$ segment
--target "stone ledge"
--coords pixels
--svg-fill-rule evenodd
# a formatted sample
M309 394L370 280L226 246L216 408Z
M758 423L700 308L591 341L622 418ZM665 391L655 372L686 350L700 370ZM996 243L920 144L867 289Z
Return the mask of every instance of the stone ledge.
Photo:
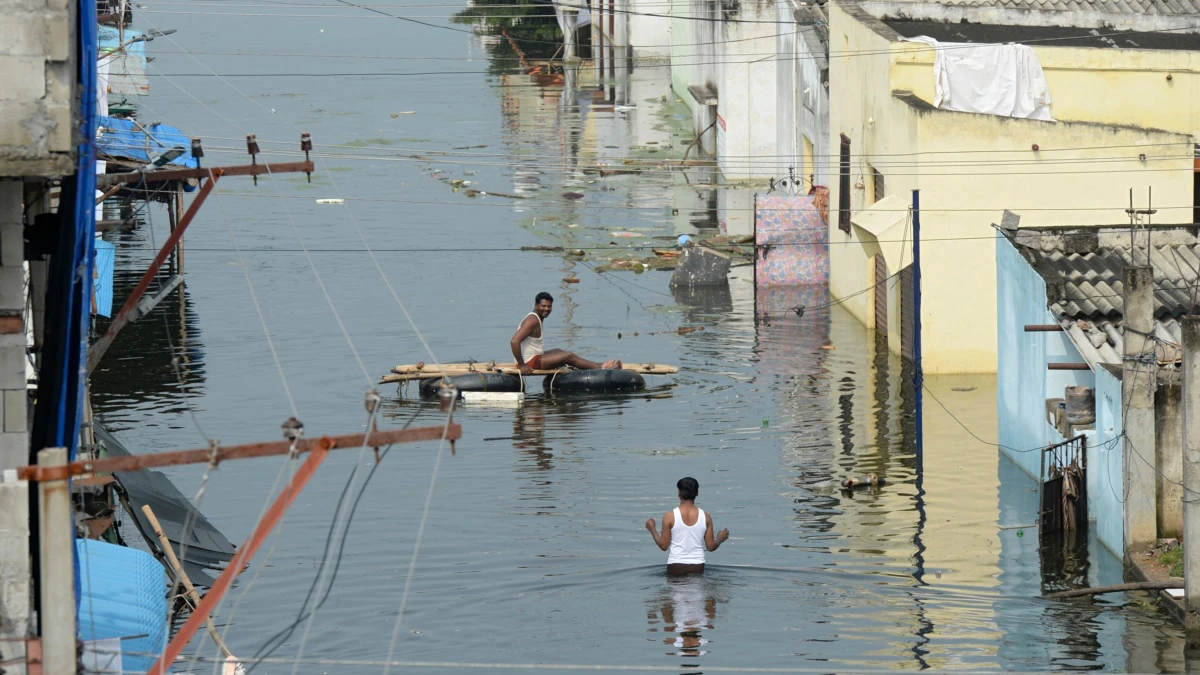
M1126 580L1134 582L1171 581L1178 579L1181 588L1184 582L1182 578L1171 577L1161 569L1152 556L1144 552L1128 554L1126 562ZM1174 598L1165 591L1155 591L1161 605L1188 631L1195 631L1200 630L1200 614L1187 612L1186 601Z

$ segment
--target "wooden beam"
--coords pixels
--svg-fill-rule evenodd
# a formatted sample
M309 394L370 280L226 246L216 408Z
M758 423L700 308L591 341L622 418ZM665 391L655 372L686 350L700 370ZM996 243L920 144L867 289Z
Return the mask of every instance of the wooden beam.
M280 441L167 452L139 455L113 457L73 462L64 466L44 467L33 465L17 468L18 476L24 480L37 482L63 479L88 473L105 473L190 464L287 454L291 449L291 441ZM444 437L452 442L462 437L461 425L452 423L447 426L435 426L371 432L369 438L362 432L312 440L301 440L296 445L297 454L311 452L323 442L329 442L331 448L346 448L361 447L365 439L373 447L402 443L437 440Z
M1063 331L1062 326L1057 324L1033 324L1024 326L1024 332L1059 332Z
M315 170L312 161L275 163L189 169L163 169L154 171L107 174L97 176L97 187L102 188L120 184L169 181L207 178L211 175L218 176L257 176L261 175L302 172L311 173Z
M1047 366L1048 370L1055 371L1076 371L1091 370L1090 364L1084 363L1048 363Z

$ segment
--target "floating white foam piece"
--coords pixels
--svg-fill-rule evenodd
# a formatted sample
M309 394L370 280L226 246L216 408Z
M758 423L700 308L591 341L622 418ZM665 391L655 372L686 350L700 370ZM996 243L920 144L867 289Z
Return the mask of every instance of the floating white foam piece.
M337 198L328 198L326 199L317 199L316 202L318 204L343 204L345 199Z
M1185 592L1183 588L1173 588L1169 589L1166 589L1167 594L1176 599L1181 599L1185 596Z
M522 392L474 392L468 391L462 393L463 401L467 403L473 403L493 405L514 406L520 406L523 402L526 395Z

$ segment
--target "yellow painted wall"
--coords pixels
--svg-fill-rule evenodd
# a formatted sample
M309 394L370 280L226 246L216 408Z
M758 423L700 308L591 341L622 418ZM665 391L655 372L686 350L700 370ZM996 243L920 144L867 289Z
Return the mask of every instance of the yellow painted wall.
M1066 121L1086 121L1150 128L1200 136L1200 53L1180 51L1041 46L1031 45L1043 68L1052 100L1051 112L1055 119ZM931 103L935 96L933 72L934 49L917 43L902 43L893 72L893 88L909 90Z
M831 147L836 151L839 132L852 137L851 209L856 212L870 205L868 163L883 173L889 194L907 196L915 187L921 190L924 367L928 373L995 372L997 343L994 223L999 223L1005 208L1020 214L1022 227L1124 223L1130 187L1140 201L1152 185L1155 205L1162 207L1154 222L1190 222L1193 196L1192 153L1181 153L1178 145L1192 142L1189 136L1096 124L1043 122L916 108L892 95L915 68L899 62L909 56L911 43L892 43L834 3L830 4L831 41L864 56L831 58ZM831 290L834 298L844 298L873 285L872 256L880 251L869 236L862 242L856 228L848 235L837 228L838 184L835 167L831 182L830 226ZM894 351L899 351L901 289L889 288L889 341ZM873 324L869 292L847 299L843 306L867 326ZM889 273L895 273L911 260L887 260Z
M892 97L890 42L849 16L839 4L829 3L831 56L830 62L830 155L824 159L829 167L831 291L834 298L849 298L841 305L866 326L873 322L870 292L861 292L875 284L871 257L879 248L872 243L873 250L865 250L854 227L848 234L838 228L839 183L838 166L839 133L851 138L851 211L862 210L869 178L868 161L884 172L889 194L905 193L917 185L915 171L889 176L880 158L911 157L918 149L917 115ZM889 308L889 339L895 351L899 349L899 304ZM899 261L887 260L889 273L900 271ZM893 284L889 284L889 296L898 300ZM864 189L854 189L853 185L861 181Z

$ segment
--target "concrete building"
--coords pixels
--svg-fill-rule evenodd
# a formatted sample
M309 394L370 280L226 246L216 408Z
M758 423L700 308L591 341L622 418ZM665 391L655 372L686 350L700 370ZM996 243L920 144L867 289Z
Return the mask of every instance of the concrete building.
M1196 306L1193 290L1200 270L1200 242L1189 228L1156 228L1138 233L1131 248L1129 228L1087 228L1007 228L996 245L996 264L999 373L998 377L999 439L1004 453L1034 478L1040 473L1041 449L1081 434L1087 438L1087 503L1100 543L1121 557L1131 544L1159 537L1179 537L1182 530L1182 408L1180 396L1180 318ZM1126 371L1126 344L1131 334L1126 321L1126 269L1148 265L1153 270L1154 364L1140 363L1134 367L1155 374L1150 378ZM1065 388L1075 386L1094 390L1094 423L1071 426L1062 413ZM1126 385L1146 386L1152 401L1152 416L1135 425L1126 405ZM1139 510L1135 493L1141 492L1149 508ZM1139 536L1126 526L1132 522L1145 533Z
M1152 188L1156 223L1191 223L1196 202L1193 146L1197 123L1193 89L1200 35L1185 32L1120 34L1106 25L1157 26L1154 19L1116 13L1118 3L1095 3L1114 12L1082 13L918 3L876 3L835 0L829 4L830 64L830 139L837 139L838 153L830 153L830 238L832 295L869 327L885 332L891 350L906 354L912 343L912 293L906 270L911 266L911 190L921 190L924 367L927 372L996 372L995 234L991 226L1008 206L1023 212L1022 226L1067 226L1126 222L1131 188L1143 208ZM935 107L937 48L906 40L922 36L960 43L1029 43L1044 72L1051 101L1051 121L946 110Z
M0 474L30 462L29 409L26 376L26 281L24 225L49 208L49 180L76 172L77 159L77 52L73 47L79 12L75 4L62 0L6 0L0 3L0 130L0 400ZM23 639L37 633L31 582L29 487L10 472L0 479L0 657L6 672L25 673ZM34 272L33 283L46 279L43 262Z
M713 0L674 0L671 5L671 61L672 87L677 97L686 103L692 111L693 131L699 138L698 146L707 155L716 158L724 178L729 181L767 180L786 176L788 163L777 157L779 38L779 3L775 0L752 4L730 5Z
M806 188L815 185L828 185L830 164L817 158L829 157L829 75L827 19L821 6L790 0L778 2L777 129L776 166L780 168L777 178L794 168L796 176Z

